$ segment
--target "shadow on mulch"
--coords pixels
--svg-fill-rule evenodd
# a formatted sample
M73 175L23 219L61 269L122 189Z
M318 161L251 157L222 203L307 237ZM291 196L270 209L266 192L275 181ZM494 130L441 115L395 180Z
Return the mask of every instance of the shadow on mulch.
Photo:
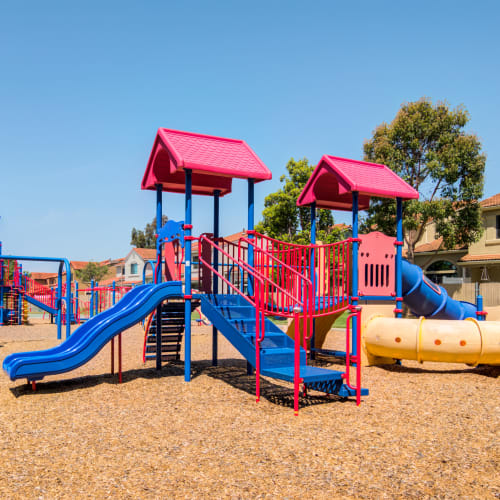
M192 362L192 379L205 375L224 382L237 389L251 395L255 395L255 375L247 375L246 361L238 359L220 360L217 367L211 366L211 361L198 361ZM93 375L58 381L38 382L34 392L30 384L10 388L11 393L17 398L23 396L34 396L38 393L48 394L61 393L98 386L102 384L110 384L115 385L119 384L117 373L113 374ZM178 377L184 375L184 366L182 362L165 364L159 372L152 366L139 369L130 370L122 372L122 383L125 384L139 378L146 379L158 379L166 377ZM276 384L261 376L261 398L279 406L293 408L293 387ZM301 395L299 401L299 408L308 407L336 402L355 402L354 400L312 392L305 397Z
M432 374L436 375L445 374L470 374L494 378L498 378L500 375L500 366L482 365L475 367L460 369L437 370L433 369L417 367L409 367L402 365L397 365L394 364L390 365L381 365L376 367L385 371L409 374Z
M215 379L220 380L237 389L255 397L255 375L247 375L245 360L235 359L228 359L219 361L219 366L215 367L211 366L210 362L198 362L193 365L194 371L199 371L199 375L203 374ZM261 399L264 399L275 405L286 407L293 408L294 404L293 387L288 387L274 383L267 378L261 377ZM355 402L354 400L350 400L336 396L317 393L310 393L305 397L301 395L299 399L299 408L303 408L323 404L329 404L335 402Z

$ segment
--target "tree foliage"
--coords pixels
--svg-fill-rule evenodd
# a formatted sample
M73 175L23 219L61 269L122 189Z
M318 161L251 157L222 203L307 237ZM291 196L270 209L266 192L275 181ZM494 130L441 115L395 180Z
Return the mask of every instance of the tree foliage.
M131 240L130 244L138 248L156 248L156 217L154 217L151 223L147 224L144 230L138 230L134 227L132 228L131 235ZM167 222L168 218L165 214L162 217L162 226Z
M408 258L413 261L415 246L422 236L426 226L435 223L437 235L443 237L442 246L449 249L470 244L480 237L482 230L479 201L483 193L485 157L481 152L481 144L477 136L463 131L470 118L467 110L461 106L451 110L446 103L438 102L435 106L428 98L403 104L391 124L383 123L374 130L373 137L364 143L364 156L365 160L387 165L420 193L420 199L404 203L404 238L408 248ZM395 200L378 199L371 207L364 222L365 228L376 227L387 234L395 235Z
M109 268L108 266L99 264L91 261L87 263L87 264L83 269L79 270L75 270L75 274L78 280L85 282L90 282L91 280L100 281L103 277L107 275Z
M309 207L297 207L296 202L307 181L314 170L314 166L309 164L306 158L296 161L292 157L286 165L287 175L282 175L280 181L283 185L281 189L268 195L265 199L261 222L256 225L256 230L276 239L302 244L310 243L310 234L311 224ZM334 220L330 210L317 210L317 240L324 242L330 242L337 241L344 236L338 228L333 228Z

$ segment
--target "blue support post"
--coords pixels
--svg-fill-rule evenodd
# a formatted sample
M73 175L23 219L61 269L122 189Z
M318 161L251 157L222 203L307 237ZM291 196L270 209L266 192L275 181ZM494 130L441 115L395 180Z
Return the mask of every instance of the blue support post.
M157 306L156 313L156 370L161 370L162 366L162 305L161 303ZM162 227L162 217L163 213L162 204L162 195L163 189L161 184L156 184L156 233L159 234ZM157 247L157 256L156 283L162 283L162 249L161 245Z
M94 307L94 281L95 280L91 279L90 286L91 287L90 296L89 316L89 318L93 317Z
M402 257L403 235L403 207L401 198L397 198L397 211L396 215L397 229L396 258L396 318L402 318Z
M248 230L254 231L254 179L248 179ZM255 267L254 266L254 252L253 247L249 244L248 253L248 263L251 268ZM254 295L254 289L252 277L248 274L247 293L250 297ZM253 368L251 364L247 361L247 375L251 375L253 372ZM248 239L254 239L254 235L250 234Z
M483 299L482 295L478 294L476 298L476 319L479 321L484 321L485 317L483 309Z
M220 190L214 190L214 215L213 226L214 240L220 237L219 230L219 212ZM218 333L217 329L213 324L212 331L212 366L217 366L218 362ZM218 277L214 272L213 279L213 294L218 294ZM216 272L218 270L218 253L214 248L213 261L213 266Z
M99 313L99 307L100 297L98 287L99 289L99 284L96 280L95 285L95 293L94 308L95 310L94 315L98 315Z
M61 334L62 322L62 268L63 266L61 262L58 269L58 282L56 296L57 320L57 338L58 340L62 338Z
M112 305L114 306L116 302L116 283L113 279L112 286Z
M20 325L22 324L22 302L23 298L21 293L19 291L18 294L18 307L16 312L17 318L17 324ZM24 285L23 280L22 268L22 264L20 264L19 267L19 278L20 280L19 285L22 286Z
M359 248L358 235L358 214L359 210L358 197L358 192L353 190L352 195L352 234L353 238L352 253L352 270L351 303L353 307L357 307L358 303L358 252ZM351 333L352 337L352 353L355 357L357 354L357 318L355 315L352 319L352 329Z
M310 209L311 229L311 235L310 240L312 245L316 244L316 203L312 202ZM312 281L313 285L314 301L312 307L315 308L316 296L316 285L315 262L315 253L314 248L311 253L311 262L310 264ZM310 344L310 348L311 352L310 356L313 361L315 358L315 318L313 318L312 325L312 332Z
M188 382L191 380L191 291L191 249L192 201L192 171L188 169L185 172L185 381Z
M75 281L75 305L74 316L76 322L77 318L77 317L79 309L79 285L77 281Z
M254 230L254 180L249 178L248 183L248 230ZM254 264L254 254L253 247L250 245L248 249L248 262L249 266L253 268ZM252 278L248 275L247 293L251 296L253 295L253 285ZM248 239L254 239L254 235L250 234Z

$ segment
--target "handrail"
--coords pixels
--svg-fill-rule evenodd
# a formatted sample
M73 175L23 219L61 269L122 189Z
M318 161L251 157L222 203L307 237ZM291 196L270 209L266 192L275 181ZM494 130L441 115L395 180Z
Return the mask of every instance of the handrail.
M351 307L351 314L348 315L346 321L346 372L344 377L346 385L352 390L356 391L356 402L359 407L361 400L361 340L360 329L361 317L360 313L361 309L360 307ZM356 326L357 331L356 334L356 355L351 355L350 334L350 330L349 325L354 317L357 317ZM352 386L350 380L350 369L351 361L356 363L356 386Z
M256 388L256 402L260 402L260 345L265 337L265 324L264 311L261 311L262 304L260 300L260 293L256 293L253 301L235 286L202 257L200 251L199 256L199 261L210 269L229 286L234 289L237 293L245 298L249 302L255 306L256 312L255 354ZM202 241L206 241L213 249L221 252L229 259L236 260L205 235L201 235L198 239L200 248ZM247 263L241 261L242 267L246 267L249 274L252 274L258 283L257 291L261 291L263 284L263 277L259 276Z

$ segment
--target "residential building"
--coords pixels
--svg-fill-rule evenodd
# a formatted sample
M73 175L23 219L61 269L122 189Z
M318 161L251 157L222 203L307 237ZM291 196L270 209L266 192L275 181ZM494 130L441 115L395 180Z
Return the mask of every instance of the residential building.
M415 263L421 267L428 278L437 283L448 284L486 282L484 281L500 282L500 194L497 194L480 202L484 233L478 241L466 247L447 249L442 248L442 238L437 238L434 223L428 225L415 249Z

